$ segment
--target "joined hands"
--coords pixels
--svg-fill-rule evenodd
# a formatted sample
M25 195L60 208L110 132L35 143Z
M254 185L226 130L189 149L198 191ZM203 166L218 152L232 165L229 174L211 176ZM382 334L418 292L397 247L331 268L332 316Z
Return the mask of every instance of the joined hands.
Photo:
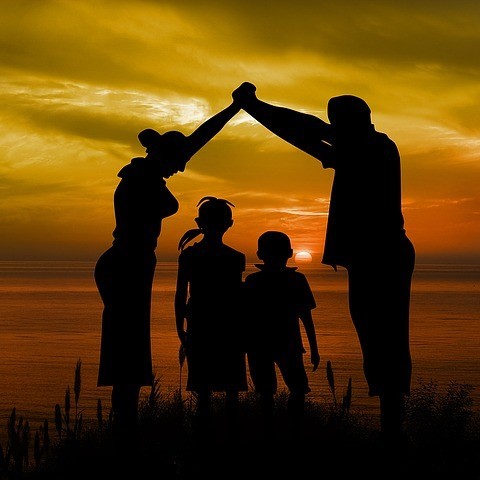
M232 97L234 101L241 106L256 98L255 91L256 93L256 86L249 82L244 82L232 92Z

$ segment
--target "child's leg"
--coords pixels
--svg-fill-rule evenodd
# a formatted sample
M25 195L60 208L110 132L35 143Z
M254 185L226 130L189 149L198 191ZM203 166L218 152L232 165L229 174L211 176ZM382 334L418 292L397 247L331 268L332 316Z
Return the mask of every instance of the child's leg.
M301 426L303 422L305 399L305 393L302 391L290 391L288 401L287 407L287 411L289 419L291 426L295 428Z
M265 426L267 429L271 429L273 425L274 398L274 393L270 391L266 391L260 394L260 401L261 409L264 420Z
M226 390L225 398L225 402L227 422L227 432L234 440L237 436L239 425L239 394L236 389L232 390Z
M250 374L256 392L259 396L261 413L267 429L271 429L273 425L274 395L277 388L277 381L274 362L270 355L266 355L260 351L252 351L247 354Z
M293 433L298 432L302 427L303 423L305 400L306 393L310 391L308 383L308 379L303 361L303 356L300 352L296 355L286 355L278 359L277 363L284 379L285 383L289 390L289 395L287 409L290 427Z
M211 394L207 389L197 390L196 393L197 402L196 406L195 415L193 419L193 431L195 440L199 444L195 447L199 450L196 452L200 455L203 451L203 449L206 445L205 441L208 439L209 435L211 400Z
M206 389L202 389L197 392L197 403L196 412L198 417L205 418L210 414L211 401L211 397L210 392Z
M234 418L237 417L238 413L239 405L239 394L237 390L233 389L231 390L227 390L225 399L226 401L226 410L227 414L230 418Z

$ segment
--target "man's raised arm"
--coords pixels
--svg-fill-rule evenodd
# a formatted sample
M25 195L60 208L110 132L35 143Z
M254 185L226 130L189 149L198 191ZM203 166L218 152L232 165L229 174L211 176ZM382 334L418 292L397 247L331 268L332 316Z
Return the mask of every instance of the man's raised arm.
M248 82L243 82L232 94L233 99L244 110L274 134L296 147L321 161L325 167L330 166L332 154L330 142L331 138L331 126L316 116L291 109L277 106L264 102L256 97L256 87Z

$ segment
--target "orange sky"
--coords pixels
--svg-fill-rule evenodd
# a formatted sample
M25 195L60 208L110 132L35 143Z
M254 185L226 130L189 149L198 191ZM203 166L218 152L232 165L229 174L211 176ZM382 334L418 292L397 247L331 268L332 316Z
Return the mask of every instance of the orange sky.
M95 260L110 244L114 224L112 199L119 169L135 156L144 154L135 136L142 128L177 129L187 134L230 101L230 92L246 79L256 84L261 99L317 115L326 121L325 108L329 97L346 93L362 96L372 108L372 119L377 129L388 134L398 145L402 159L403 206L407 232L416 246L418 262L480 263L480 65L477 54L480 49L480 3L462 0L409 2L303 1L292 2L156 1L5 1L0 19L1 119L0 143L0 260L29 259L68 259ZM178 214L165 220L157 252L159 260L177 259L176 243L185 230L194 227L195 205L205 195L221 196L233 202L235 223L224 240L247 254L248 261L255 261L256 239L266 229L282 230L291 236L295 251L307 250L320 261L333 171L323 170L320 163L277 138L242 112L191 160L186 171L167 181L182 206Z

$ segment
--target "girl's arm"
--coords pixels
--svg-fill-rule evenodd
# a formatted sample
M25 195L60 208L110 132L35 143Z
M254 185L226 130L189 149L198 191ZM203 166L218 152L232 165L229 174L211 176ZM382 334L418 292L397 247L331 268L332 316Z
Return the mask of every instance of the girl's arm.
M313 372L317 369L320 362L320 357L317 344L316 333L311 312L309 309L305 309L300 315L300 319L303 323L309 344L310 351L311 357L311 362L313 366Z
M226 124L230 119L240 111L240 107L238 103L234 101L228 106L207 120L202 124L191 134L187 138L188 140L187 150L188 159L196 153L218 133Z
M332 149L331 145L332 135L332 126L314 115L304 113L287 108L273 105L258 99L255 93L256 87L252 84L245 82L232 93L233 99L240 104L243 109L259 122L276 135L296 147L321 161L326 168L332 165Z
M175 295L174 304L176 324L177 334L181 343L185 346L186 342L185 320L188 290L188 280L180 259L179 261L179 266L177 276L176 290Z

